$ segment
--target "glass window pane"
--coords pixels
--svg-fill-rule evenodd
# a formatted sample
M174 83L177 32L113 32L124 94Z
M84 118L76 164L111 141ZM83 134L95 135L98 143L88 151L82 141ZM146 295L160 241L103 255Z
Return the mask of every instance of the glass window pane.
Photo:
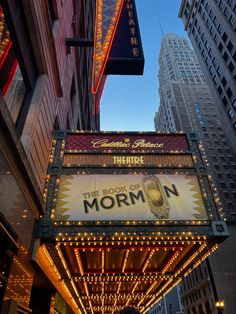
M16 122L26 91L26 88L23 79L14 50L14 49L7 26L2 8L0 7L0 85L1 93L4 98L14 123Z

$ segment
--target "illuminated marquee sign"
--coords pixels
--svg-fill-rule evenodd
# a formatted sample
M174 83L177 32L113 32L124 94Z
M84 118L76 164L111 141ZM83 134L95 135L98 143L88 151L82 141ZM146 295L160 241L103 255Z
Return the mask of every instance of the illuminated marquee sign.
M161 154L157 155L153 154L147 154L139 155L135 154L131 155L123 154L124 155L115 154L117 155L109 154L87 154L83 153L79 154L75 153L70 154L65 153L64 156L63 164L68 166L75 165L83 167L91 165L96 166L104 166L104 165L113 167L118 166L129 167L133 166L138 167L148 167L152 166L165 167L169 167L173 166L178 167L193 167L193 161L191 155L181 154Z
M108 174L104 175L76 175L61 175L57 198L57 205L52 217L54 220L71 221L93 221L116 220L120 221L129 220L160 220L164 219L177 220L207 220L207 217L197 177L192 175L159 175L149 174L137 175L133 174L127 175Z
M191 142L186 135L182 133L175 134L147 132L90 132L86 133L82 131L66 132L62 131L60 137L62 142L60 157L64 170L58 177L55 189L55 202L51 217L55 221L65 222L74 221L92 223L99 221L117 221L121 223L134 220L145 221L163 220L168 221L204 221L208 220L206 209L202 196L205 192L202 182L198 181L198 174L195 167L197 158L192 153Z
M169 134L162 134L160 135L152 133L152 134L107 134L82 134L72 133L67 136L65 147L66 152L113 152L111 153L124 152L128 153L131 152L147 153L151 152L153 153L164 152L188 152L189 150L188 143L185 134L177 134L173 135Z
M94 103L95 115L99 112L100 101L107 75L113 74L134 75L139 75L143 74L144 63L144 59L142 46L138 23L137 15L134 0L96 0L96 12L94 46L93 68L92 81L92 92L94 96Z
M93 73L92 89L93 95L97 93L103 74L111 46L115 33L117 25L120 15L124 0L96 0L96 10L95 33L95 45L94 50Z

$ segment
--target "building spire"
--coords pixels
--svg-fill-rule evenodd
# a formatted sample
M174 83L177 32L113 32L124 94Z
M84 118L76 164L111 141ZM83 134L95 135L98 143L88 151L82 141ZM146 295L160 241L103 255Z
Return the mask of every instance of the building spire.
M162 26L160 21L159 19L159 24L162 36L162 38L164 38L164 34Z

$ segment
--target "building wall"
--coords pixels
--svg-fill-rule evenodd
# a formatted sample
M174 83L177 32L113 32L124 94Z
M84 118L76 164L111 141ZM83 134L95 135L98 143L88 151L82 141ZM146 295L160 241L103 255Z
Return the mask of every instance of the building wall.
M158 302L149 310L149 314L184 314L183 309L180 298L180 288L181 287L177 286L174 288Z
M182 0L179 15L182 19L197 56L201 64L207 78L218 108L224 118L225 128L231 142L234 143L236 136L236 49L235 35L236 27L236 20L235 16L236 10L236 4L235 0L223 1L218 0L214 1L200 0Z
M4 33L4 42L1 46L12 43L10 47L4 64L5 68L0 66L1 75L0 82L1 86L0 101L0 183L1 223L6 220L6 224L14 235L14 239L7 234L2 227L3 237L8 245L16 247L15 251L4 248L5 255L0 255L0 270L5 272L4 279L0 278L0 302L10 300L18 306L29 307L30 297L32 287L35 283L35 269L31 261L35 253L32 241L36 223L42 214L44 209L43 192L50 152L52 135L55 129L75 129L94 130L99 128L99 116L93 115L93 97L91 93L92 56L93 48L82 47L76 48L66 46L66 38L74 38L80 37L92 39L93 34L95 11L95 0L66 1L46 0L33 1L29 0L17 2L13 0L7 1L3 0L0 7L1 13L0 22L9 29ZM9 269L4 269L4 261L8 253L9 257ZM10 83L6 87L6 78ZM6 313L5 307L2 312Z
M168 34L163 38L159 58L160 67L159 76L160 104L159 109L155 116L155 126L157 131L177 131L182 130L186 132L195 132L204 148L206 166L215 183L216 198L220 197L218 203L218 208L222 217L232 224L235 224L236 204L236 179L235 175L236 163L236 158L226 132L224 121L216 105L199 64L190 47L187 40L173 34ZM230 289L235 291L235 284L229 280L227 274L233 277L235 276L235 270L233 266L235 262L235 256L231 254L231 250L228 250L228 254L233 258L228 262L221 263L225 258L228 245L233 246L234 237L229 237L228 244L222 244L222 254L216 255L209 260L215 262L206 267L202 264L199 269L200 273L206 272L204 282L201 286L202 278L194 280L194 273L183 279L182 291L185 308L190 313L194 313L200 311L205 311L202 313L216 313L215 302L220 297L224 297L225 302L229 304L232 296L226 292ZM212 271L214 278L209 278ZM222 269L216 267L222 264ZM220 281L215 279L220 277Z
M208 268L206 261L204 261L199 268L193 270L191 274L184 278L181 284L181 296L185 310L186 310L186 314L198 313L217 314L217 310L215 306L215 300L211 280L209 275Z
M209 260L211 269L213 273L214 280L216 288L217 298L219 300L223 300L225 305L224 306L224 313L230 314L235 312L236 304L236 286L235 288L236 254L235 240L236 234L236 228L235 224L229 224L228 227L230 236L210 257Z
M81 81L84 80L84 85L88 84L87 80L80 76L88 74L83 72L88 66L86 62L91 66L91 49L89 54L84 51L88 48L80 48L80 53L85 56L78 62L79 50L72 47L69 52L66 46L66 38L73 38L77 36L77 31L78 25L74 24L76 12L72 1L57 2L57 8L55 18L50 17L49 11L45 1L33 2L31 10L28 17L29 23L34 11L35 13L34 24L35 32L30 33L31 37L36 36L37 41L33 46L34 52L39 50L40 56L36 59L39 68L42 72L38 77L23 132L22 137L22 141L32 167L34 168L38 183L41 189L43 189L48 161L48 154L51 143L52 132L56 118L60 129L77 129L77 126L87 129L88 119L94 129L91 112L88 117L87 111L92 105L91 99L88 99L89 87L83 85L80 92ZM85 12L80 16L86 20L82 20L85 24L84 29L88 28L91 37L91 32L93 24L93 20L88 20L89 5L79 7ZM87 117L79 123L78 122L78 115ZM91 0L87 3L91 5Z

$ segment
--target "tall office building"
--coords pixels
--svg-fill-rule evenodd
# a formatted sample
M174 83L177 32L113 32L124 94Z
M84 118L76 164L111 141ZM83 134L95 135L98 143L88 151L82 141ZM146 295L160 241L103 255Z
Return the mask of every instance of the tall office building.
M94 116L93 103L93 97L91 92L93 48L84 47L76 48L68 46L67 39L78 38L93 39L95 11L95 1L91 0L71 1L30 1L0 0L0 163L0 313L7 313L38 313L71 313L68 304L64 301L65 297L58 294L50 281L37 266L32 263L34 255L32 248L32 241L36 223L44 211L43 189L47 172L53 129L81 129L94 130L99 128L99 116ZM43 301L39 299L39 295L43 297Z
M223 124L210 90L207 84L203 73L194 53L191 48L187 40L174 34L167 34L162 40L159 58L159 63L160 67L159 74L160 107L155 116L155 127L157 131L183 131L189 133L193 132L196 133L205 150L205 161L216 185L225 213L225 218L232 226L230 227L232 235L213 257L209 263L204 263L196 270L183 280L182 289L182 294L184 305L188 312L186 313L196 313L193 311L204 311L204 313L216 313L215 302L219 299L224 299L226 306L226 313L233 313L231 308L235 307L235 299L232 298L232 294L228 293L230 288L235 292L235 283L232 278L236 275L233 267L236 257L231 245L232 240L235 233L234 223L236 216L236 179L235 175L236 165L235 158L229 141L225 133ZM221 211L221 203L219 203L219 208ZM231 255L231 261L227 256Z
M195 52L206 76L213 94L215 101L224 120L225 128L235 151L236 148L235 144L236 138L236 32L236 0L217 0L213 1L201 0L182 0L179 15L182 19L183 23L191 41Z
M178 286L176 286L166 295L158 302L147 312L150 314L184 314L184 309L183 309L180 297L180 287Z

